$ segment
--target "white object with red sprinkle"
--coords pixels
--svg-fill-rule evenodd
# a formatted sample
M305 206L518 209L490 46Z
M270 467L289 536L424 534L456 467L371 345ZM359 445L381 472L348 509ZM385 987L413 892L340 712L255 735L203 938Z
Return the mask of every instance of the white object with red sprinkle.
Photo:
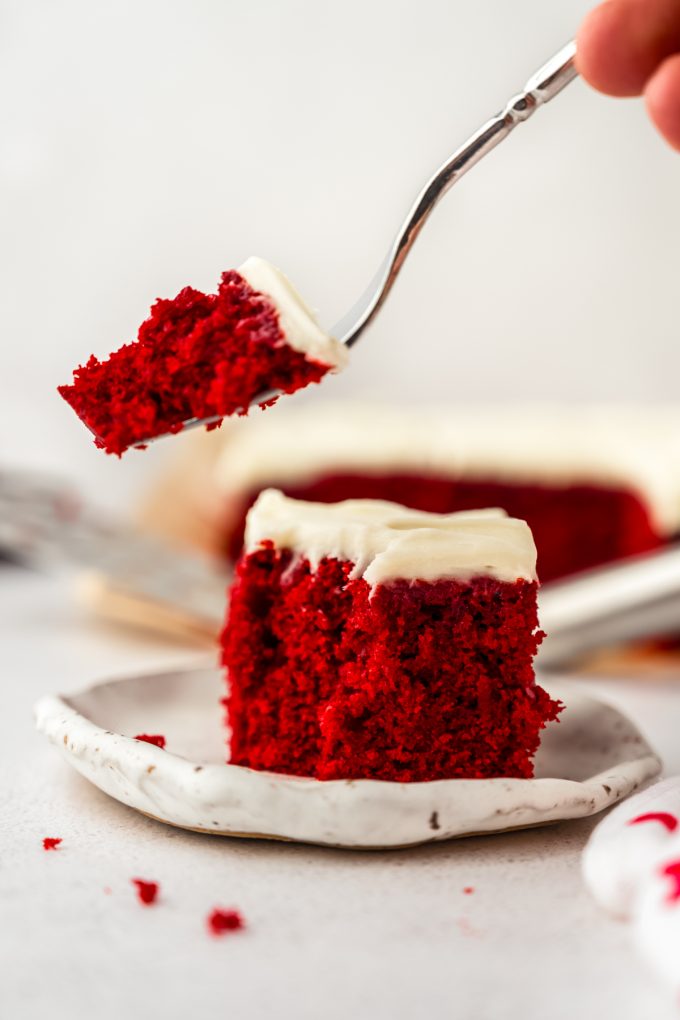
M631 921L635 944L653 969L680 992L680 775L662 781L616 807L594 830L583 854L582 863L584 879L591 893L600 905L614 915Z
M674 855L655 865L640 892L633 921L633 935L636 946L652 968L677 991L680 991L680 836L670 840L674 847Z
M638 890L652 871L656 862L667 854L669 846L674 843L680 852L680 776L661 782L619 804L594 830L584 851L582 861L584 878L592 895L603 908L618 917L626 918L631 915Z

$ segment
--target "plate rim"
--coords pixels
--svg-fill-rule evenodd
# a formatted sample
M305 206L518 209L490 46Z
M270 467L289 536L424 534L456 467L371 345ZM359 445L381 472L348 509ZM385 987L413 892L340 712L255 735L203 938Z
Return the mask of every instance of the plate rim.
M240 765L195 762L174 752L101 727L76 708L69 700L95 693L99 688L148 679L187 677L200 672L218 673L217 667L203 664L179 668L126 674L92 683L69 695L46 694L34 704L35 726L79 773L114 799L165 824L213 835L273 839L355 849L392 849L460 837L521 829L595 814L625 798L660 773L662 763L632 720L616 706L589 692L570 690L566 705L577 703L605 707L622 718L641 740L636 756L583 780L546 776L536 778L444 779L407 783L376 779L325 780L256 770ZM359 836L336 838L302 834L299 830L285 832L285 819L269 826L253 826L195 826L184 823L167 810L157 814L144 809L127 787L115 790L105 778L102 764L123 774L126 768L137 776L137 785L153 789L161 778L170 779L169 788L192 782L205 797L216 785L242 787L246 795L265 798L272 793L290 794L294 801L320 799L339 814L369 807L391 811L399 822L395 808L413 810L420 798L422 810L439 797L489 789L512 803L521 792L533 795L485 820L489 823L472 831L468 827L437 821L438 810L432 810L429 829L399 842L398 827L394 839L372 842ZM562 687L572 688L569 680L550 684L564 698ZM521 819L515 824L506 824L513 813Z

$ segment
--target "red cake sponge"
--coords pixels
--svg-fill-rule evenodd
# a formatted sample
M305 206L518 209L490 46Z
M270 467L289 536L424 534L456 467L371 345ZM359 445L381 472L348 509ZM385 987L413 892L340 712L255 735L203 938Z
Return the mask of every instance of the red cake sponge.
M223 663L227 667L231 762L253 768L326 779L372 778L406 782L451 778L531 777L541 729L562 707L535 683L532 661L543 634L538 630L536 581L523 576L513 580L473 573L470 577L397 578L371 585L353 561L328 555L318 559L318 547L306 557L292 522L289 529L297 548L280 548L272 541L256 542L239 563L222 640ZM392 521L391 544L400 542L410 519ZM285 500L295 522L297 501ZM373 501L348 501L353 507ZM427 522L436 515L420 515Z
M316 349L307 353L282 326L280 308L270 296L255 290L238 271L224 272L217 294L205 294L187 286L173 300L158 300L140 328L136 342L126 344L102 362L93 356L74 372L74 382L57 390L94 434L96 446L119 456L129 447L161 435L178 432L192 419L207 420L208 427L217 427L224 416L246 412L252 402L272 403L264 397L272 391L290 393L319 380L335 366L341 345L327 337L328 359ZM305 308L300 314L307 323L312 317ZM269 266L277 281L282 275Z

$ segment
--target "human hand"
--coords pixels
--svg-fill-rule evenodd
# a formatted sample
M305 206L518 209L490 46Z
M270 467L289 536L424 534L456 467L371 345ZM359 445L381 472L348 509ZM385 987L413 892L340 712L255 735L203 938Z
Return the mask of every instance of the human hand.
M594 9L584 20L578 32L576 65L581 74L595 89L614 96L644 96L651 120L673 148L680 151L680 0L608 0Z

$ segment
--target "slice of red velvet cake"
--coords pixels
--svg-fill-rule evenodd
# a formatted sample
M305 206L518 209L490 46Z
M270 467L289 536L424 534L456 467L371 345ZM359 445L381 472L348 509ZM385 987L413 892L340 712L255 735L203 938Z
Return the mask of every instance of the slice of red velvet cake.
M156 301L135 342L125 345L101 363L95 356L75 371L73 384L59 387L59 392L94 434L96 445L118 456L131 446L164 434L178 432L192 419L207 419L214 428L225 416L246 412L249 406L272 391L291 393L346 365L347 350L321 330L312 313L284 275L262 259L250 258L238 271L224 272L217 293L208 295L187 286L173 299Z
M536 604L535 546L527 524L494 510L441 515L414 511L384 501L352 500L336 504L304 503L270 490L261 494L248 517L245 551L237 569L222 646L228 677L228 722L231 732L231 762L253 768L327 779L364 777L398 781L418 781L448 778L530 777L541 728L561 709L535 681L532 661L540 640Z

